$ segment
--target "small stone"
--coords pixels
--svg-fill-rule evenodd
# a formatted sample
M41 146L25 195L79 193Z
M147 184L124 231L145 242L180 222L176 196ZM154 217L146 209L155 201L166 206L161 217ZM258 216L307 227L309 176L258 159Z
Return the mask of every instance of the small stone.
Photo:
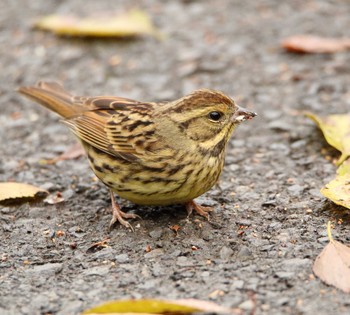
M114 255L114 252L112 248L111 247L107 247L100 250L93 254L93 256L97 259L109 260L113 259Z
M153 289L159 286L159 280L155 279L151 279L149 280L139 284L137 287L139 288L137 289L149 290Z
M307 268L310 264L310 259L294 258L290 259L288 259L283 261L282 263L283 269L288 270L294 269L294 270L298 269L302 269Z
M202 277L204 278L208 278L210 276L210 272L208 271L203 271L201 274Z
M295 273L291 272L286 272L282 271L280 272L276 272L275 274L278 278L285 279L290 279L294 277L295 275Z
M204 239L202 240L209 241L213 239L213 237L212 232L208 230L202 230L201 237Z
M319 199L323 198L323 195L321 194L319 189L311 189L310 188L309 193L312 197L314 197L319 200Z
M282 120L275 120L271 122L268 125L269 128L278 131L283 131L281 132L288 131L289 131L293 129L293 126L289 124Z
M193 265L191 261L186 257L185 256L181 256L177 258L176 264L179 266L185 267L190 266L192 266Z
M246 246L242 246L239 250L237 254L237 257L241 259L242 260L246 259L250 259L252 257L252 253L248 247Z
M272 222L269 226L269 228L273 230L277 230L281 229L282 225L280 222Z
M150 237L153 239L157 240L161 239L163 233L163 229L161 228L157 228L155 229L150 232L149 233Z
M238 289L243 289L244 285L244 281L242 280L237 280L233 281L233 282L231 286L231 290Z
M259 250L265 252L269 252L273 249L275 245L271 244L267 244L269 245L265 245L261 246Z
M226 246L223 246L221 249L219 255L220 253L220 258L224 260L228 260L233 254L233 250L230 248Z
M248 311L252 310L254 306L254 304L252 300L247 300L245 301L240 304L239 304L238 308L243 310Z
M30 269L26 270L27 273L35 275L36 274L40 274L40 276L50 277L61 272L63 268L63 264L59 263L49 263L47 264L41 265L37 265Z
M282 306L283 305L288 305L290 301L290 298L286 297L282 297L280 298L275 301L276 305Z
M303 192L304 188L301 186L296 184L294 185L293 185L289 187L288 188L289 193L293 196L298 196Z
M144 255L144 257L149 259L151 258L160 257L164 255L164 250L160 248L155 248L157 249L152 250Z
M305 148L307 144L307 141L303 139L302 140L298 140L294 142L291 144L291 148L294 149Z
M51 182L47 182L45 183L39 187L50 192L53 192L51 191L55 190L55 184Z
M154 263L152 267L152 275L155 277L157 277L165 275L167 273L167 269L162 266L162 265L158 263Z
M182 254L181 250L177 249L175 249L171 254L171 256L176 257L181 256L181 252Z
M129 260L129 258L127 254L120 254L115 256L115 261L119 263L127 263Z
M62 194L63 199L66 200L70 199L73 195L74 196L75 193L73 189L69 189L65 190Z
M73 314L77 312L77 310L82 308L83 306L83 302L79 300L75 300L77 301L73 301L65 302L64 306L64 310L60 309L62 310L58 311L57 315Z
M87 269L83 273L84 275L89 276L104 276L108 274L110 269L109 266L98 266Z

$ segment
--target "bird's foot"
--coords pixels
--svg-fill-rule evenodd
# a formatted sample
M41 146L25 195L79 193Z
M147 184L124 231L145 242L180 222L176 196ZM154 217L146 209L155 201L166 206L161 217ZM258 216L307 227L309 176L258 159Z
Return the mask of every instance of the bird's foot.
M112 206L112 218L109 225L109 230L112 230L114 224L117 222L130 229L134 232L134 230L131 224L126 220L124 219L134 219L138 218L141 219L141 217L135 214L126 213L121 210L119 206L116 202L112 191L110 191Z
M204 216L209 222L209 213L207 212L211 212L213 209L209 207L206 207L198 205L197 203L192 200L192 201L187 202L185 205L188 215L188 217L192 214L193 210L197 212L199 215Z

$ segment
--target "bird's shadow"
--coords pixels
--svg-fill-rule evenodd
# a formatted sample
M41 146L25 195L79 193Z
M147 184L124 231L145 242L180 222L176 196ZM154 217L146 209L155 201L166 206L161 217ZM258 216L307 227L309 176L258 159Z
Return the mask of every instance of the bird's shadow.
M176 223L187 218L187 213L185 207L181 205L163 206L141 206L130 204L124 205L123 210L130 213L134 213L140 216L143 221L162 222L172 223Z

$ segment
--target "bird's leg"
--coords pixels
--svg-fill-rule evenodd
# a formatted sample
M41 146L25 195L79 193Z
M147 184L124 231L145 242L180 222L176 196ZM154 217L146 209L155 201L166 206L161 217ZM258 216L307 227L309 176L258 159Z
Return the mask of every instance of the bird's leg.
M194 209L199 215L203 216L208 220L209 220L209 216L208 212L212 211L213 209L209 207L204 207L199 205L195 202L193 200L186 203L185 202L185 206L189 217L192 213Z
M126 213L122 211L121 210L118 204L116 203L113 192L114 191L110 190L111 201L112 205L112 216L113 214L109 227L110 231L111 230L113 226L117 221L121 224L128 228L130 228L133 232L134 230L130 223L123 219L131 219L140 218L140 216L133 214Z

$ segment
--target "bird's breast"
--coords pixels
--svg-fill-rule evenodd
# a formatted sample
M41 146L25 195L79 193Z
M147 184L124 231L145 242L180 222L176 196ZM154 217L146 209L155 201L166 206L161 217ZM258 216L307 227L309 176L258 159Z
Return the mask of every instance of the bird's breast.
M183 203L191 200L201 195L207 191L217 182L223 166L223 160L222 156L213 157L209 155L203 155L198 153L176 152L171 156L161 157L157 156L140 159L136 162L129 162L121 159L101 152L97 153L92 147L87 150L91 168L99 179L122 198L129 200L134 203L144 205L166 205Z

